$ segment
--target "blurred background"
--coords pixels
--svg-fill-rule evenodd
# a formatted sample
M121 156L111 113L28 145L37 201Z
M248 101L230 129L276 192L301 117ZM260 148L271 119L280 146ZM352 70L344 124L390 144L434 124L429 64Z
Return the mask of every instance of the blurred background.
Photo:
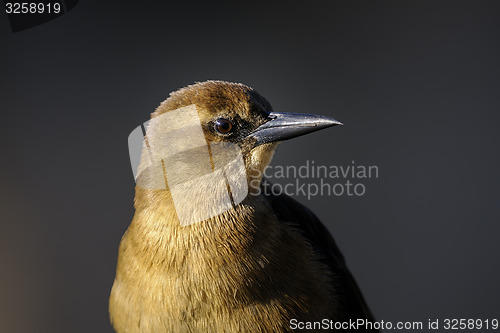
M500 178L499 174L500 2L494 1L372 1L291 2L278 5L265 2L179 2L166 5L154 1L80 1L70 12L44 24L13 34L6 15L0 14L1 155L0 226L0 332L112 332L107 311L109 293L113 282L119 242L133 216L134 185L126 138L172 91L196 81L215 79L239 82L252 86L272 103L276 111L326 114L343 121L346 125L326 130L281 144L272 165L303 165L307 159L323 165L378 165L380 178L367 181L365 196L336 196L297 197L323 220L336 239L376 318L385 321L423 321L448 318L492 319L500 316L500 271Z

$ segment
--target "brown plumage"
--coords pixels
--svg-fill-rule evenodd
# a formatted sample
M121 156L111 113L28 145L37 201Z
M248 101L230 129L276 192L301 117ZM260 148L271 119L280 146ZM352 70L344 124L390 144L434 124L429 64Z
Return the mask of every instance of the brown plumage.
M168 185L165 189L142 188L138 182L135 198L135 215L120 244L116 276L111 293L109 308L112 323L117 333L156 332L290 332L290 319L302 321L320 321L325 318L337 321L360 318L373 319L354 280L347 269L344 260L333 239L318 219L306 208L287 196L266 196L249 184L249 193L243 201L225 212L198 223L181 227ZM238 145L242 152L248 183L268 185L262 178L262 172L272 158L277 141L305 133L290 134L290 125L281 126L279 136L272 128L273 138L268 129L256 133L275 117L270 103L252 89L244 85L219 81L208 81L189 86L174 93L152 113L153 118L188 105L195 104L207 143L230 142ZM214 129L214 119L229 119L234 128L229 135L222 135ZM334 125L334 121L321 118L324 124L318 128ZM182 174L189 175L190 170L184 170L179 166Z

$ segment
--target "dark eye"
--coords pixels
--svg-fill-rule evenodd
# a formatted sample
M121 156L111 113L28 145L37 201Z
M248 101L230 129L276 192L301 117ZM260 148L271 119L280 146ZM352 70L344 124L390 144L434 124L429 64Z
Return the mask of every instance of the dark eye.
M233 125L229 120L221 118L215 121L215 128L219 133L223 134L227 134L231 132L233 128Z

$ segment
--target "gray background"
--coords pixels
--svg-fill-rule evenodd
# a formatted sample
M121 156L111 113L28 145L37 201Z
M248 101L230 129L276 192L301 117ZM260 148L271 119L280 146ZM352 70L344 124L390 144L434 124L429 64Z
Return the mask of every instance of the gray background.
M367 194L362 197L320 197L299 199L313 209L333 233L377 318L386 321L414 320L427 322L427 318L499 318L500 311L499 168L500 2L490 1L376 1L294 2L272 5L262 2L191 3L161 6L152 2L115 2L120 5L82 0L72 11L53 21L13 35L4 13L0 14L1 153L0 228L0 332L112 332L107 316L107 300L113 280L119 241L133 215L134 186L127 148L127 137L171 91L198 80L221 79L249 84L269 99L277 111L320 113L341 119L346 124L281 144L272 164L301 166L307 159L326 165L373 164L380 166L380 178L367 182Z

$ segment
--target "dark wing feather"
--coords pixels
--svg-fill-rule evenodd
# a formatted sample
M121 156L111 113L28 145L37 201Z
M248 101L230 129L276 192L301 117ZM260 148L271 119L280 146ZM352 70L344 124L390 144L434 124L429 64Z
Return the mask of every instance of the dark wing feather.
M284 194L274 195L270 189L271 183L265 179L261 185L268 188L262 192L268 199L275 214L280 220L290 222L294 224L311 245L313 249L323 261L327 264L338 279L335 281L341 285L334 286L341 292L340 297L340 301L346 312L341 316L347 320L366 319L373 322L374 318L370 311L356 282L346 265L345 260L329 231L314 214L309 209L290 197Z

